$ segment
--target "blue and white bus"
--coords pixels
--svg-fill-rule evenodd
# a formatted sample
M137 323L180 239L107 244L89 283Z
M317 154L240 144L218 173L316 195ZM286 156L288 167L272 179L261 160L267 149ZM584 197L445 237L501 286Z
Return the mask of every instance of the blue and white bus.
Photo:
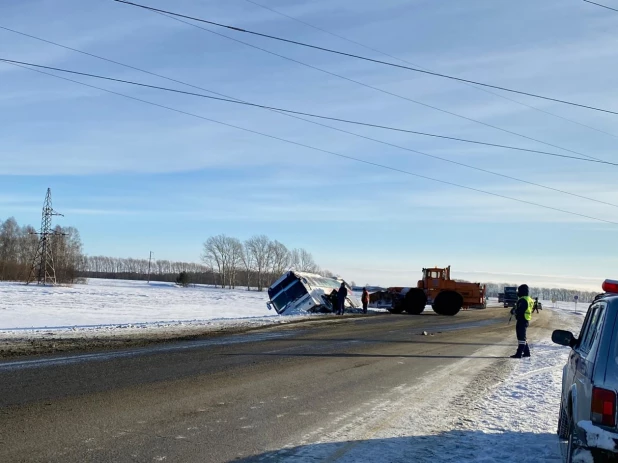
M267 307L274 310L279 314L328 313L334 312L336 309L331 302L330 296L334 290L338 291L343 280L335 278L326 277L316 274L301 272L289 271L269 287L268 291L269 299ZM345 304L346 310L362 308L360 302L354 295L350 286L346 283L348 294Z

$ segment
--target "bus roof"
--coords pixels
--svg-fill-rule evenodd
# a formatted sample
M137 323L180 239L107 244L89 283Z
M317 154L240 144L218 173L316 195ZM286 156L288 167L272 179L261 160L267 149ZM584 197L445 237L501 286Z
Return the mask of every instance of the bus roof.
M331 277L326 277L315 273L305 272L300 272L291 270L285 273L270 286L271 287L275 286L280 283L291 274L292 275L298 278L306 277L313 278L329 278L343 283L343 279Z

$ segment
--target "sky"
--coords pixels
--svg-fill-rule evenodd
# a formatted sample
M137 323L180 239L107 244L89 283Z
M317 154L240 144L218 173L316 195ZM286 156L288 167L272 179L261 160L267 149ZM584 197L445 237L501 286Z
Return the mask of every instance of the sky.
M0 219L14 216L20 224L38 225L46 189L51 187L55 209L64 214L55 223L79 228L86 254L148 258L199 261L204 240L220 233L244 239L262 233L293 248L307 248L319 264L358 284L415 285L423 267L451 265L454 278L597 289L604 278L618 278L615 238L618 228L618 187L611 172L618 167L326 121L316 122L374 139L370 140L266 110L79 76L61 75L94 88L0 62ZM27 0L0 3L0 57L206 94L213 92L255 103L371 123L618 163L618 116L495 90L489 93L476 86L288 44L199 23L186 24L160 14L107 0ZM618 71L618 13L577 0L466 1L452 0L255 0L269 10L247 0L139 0L150 6L373 58L415 66L450 75L618 111L614 77ZM7 28L184 82L174 82L21 35ZM518 181L444 161L449 160L525 181ZM352 40L359 45L308 26L285 15ZM614 224L561 212L556 209L601 219Z

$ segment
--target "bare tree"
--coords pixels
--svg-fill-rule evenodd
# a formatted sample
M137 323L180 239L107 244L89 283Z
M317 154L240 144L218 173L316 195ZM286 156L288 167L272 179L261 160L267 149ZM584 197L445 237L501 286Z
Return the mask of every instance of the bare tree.
M255 260L248 243L249 243L249 239L243 244L243 248L241 257L242 263L246 273L245 278L246 276L247 291L249 291L251 287L251 276L255 271Z
M18 246L20 235L20 229L15 219L12 216L0 225L0 280L13 279L18 271L19 262L17 260L18 250Z
M312 254L305 250L301 248L298 252L299 252L299 271L308 272L314 272L318 273L319 269L313 258Z
M271 266L272 256L272 248L270 239L264 235L259 235L251 238L245 243L245 247L251 255L255 266L255 270L257 273L257 285L258 291L263 291L264 285L264 278L265 274Z
M276 240L271 243L270 247L271 257L271 269L275 279L277 278L287 270L288 270L290 263L290 253L286 246Z
M76 282L80 274L84 269L84 262L81 239L78 230L73 227L64 227L57 226L54 231L58 234L52 238L52 250L56 272L56 277L59 282L72 283Z
M224 235L216 235L218 236L209 237L203 246L202 261L215 268L216 268L220 277L221 287L225 287L226 269L226 245L225 245L227 237Z
M227 256L226 256L228 271L228 287L233 290L236 286L236 280L238 269L242 266L243 246L241 242L236 238L227 237L225 247Z
M26 226L20 227L14 218L10 218L0 223L0 280L25 280L28 276L39 245L39 237L32 226ZM79 233L73 227L63 228L58 226L54 229L59 235L51 237L52 252L55 263L57 281L61 283L70 283L75 281L83 267L84 261Z
M301 263L300 250L296 248L290 251L290 269L300 271L301 265Z

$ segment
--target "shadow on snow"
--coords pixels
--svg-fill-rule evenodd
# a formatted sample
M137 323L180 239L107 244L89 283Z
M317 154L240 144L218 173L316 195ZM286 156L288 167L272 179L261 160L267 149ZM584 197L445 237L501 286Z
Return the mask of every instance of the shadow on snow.
M358 353L341 352L321 353L313 353L305 352L299 353L283 352L279 353L275 352L266 352L262 353L240 353L220 354L226 356L256 357L260 356L265 357L309 357L354 358L416 358L420 359L423 358L436 359L440 358L447 359L502 359L511 358L508 356L492 356L468 355L452 355L438 354L434 355L418 354L380 354Z
M522 463L562 463L560 442L555 434L519 432L493 430L488 432L474 431L450 431L434 435L416 436L309 444L266 452L248 457L240 457L232 461L244 463L271 462L291 462L304 463L327 462L347 463L360 462L383 463L435 462L444 463L477 462Z

